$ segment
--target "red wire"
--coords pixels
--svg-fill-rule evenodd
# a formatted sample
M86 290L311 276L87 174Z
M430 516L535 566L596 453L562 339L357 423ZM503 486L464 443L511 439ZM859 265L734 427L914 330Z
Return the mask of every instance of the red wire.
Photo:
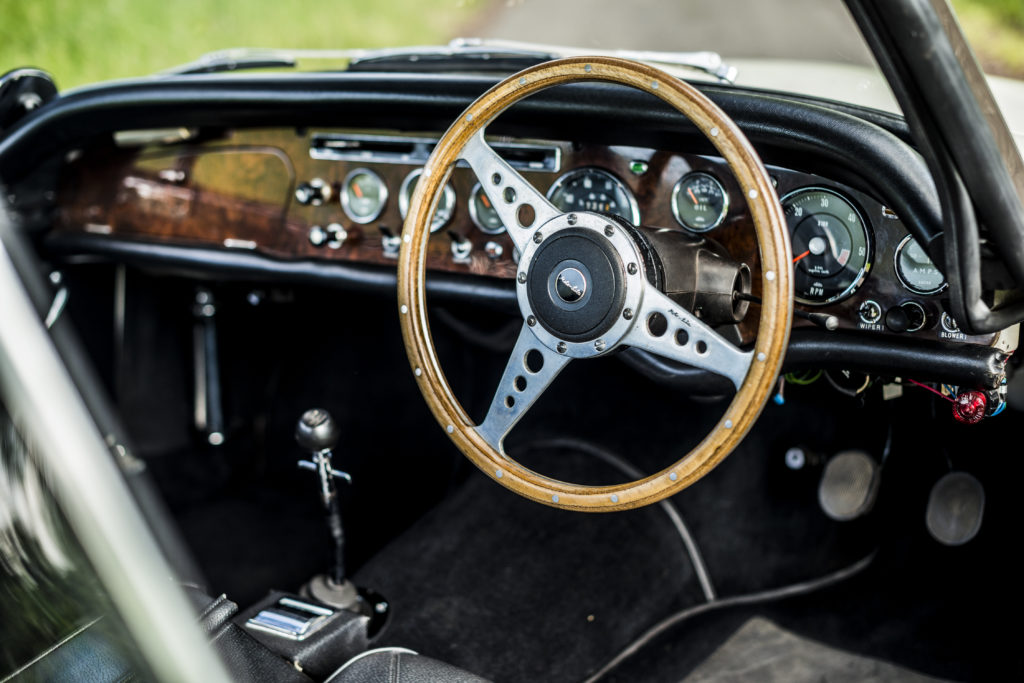
M907 378L907 382L908 381L915 385L925 389L951 402L954 402L954 399L948 396L933 388L909 378Z

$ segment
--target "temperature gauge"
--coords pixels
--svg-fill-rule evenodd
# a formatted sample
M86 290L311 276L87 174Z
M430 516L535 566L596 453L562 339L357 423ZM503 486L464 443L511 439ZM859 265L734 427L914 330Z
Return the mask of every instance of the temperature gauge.
M432 233L438 231L451 220L456 205L456 195L451 183L446 183L438 202L430 227ZM405 179L400 189L399 198L399 207L402 220L406 218L410 205L411 198L419 178L422 173L422 169L413 170Z
M715 177L703 172L693 172L684 176L674 187L671 199L671 208L676 219L683 227L695 232L706 232L720 225L728 211L729 197L722 185Z
M476 226L483 232L487 234L501 234L505 229L500 217L482 188L481 184L477 183L472 191L468 206L471 219Z
M348 173L344 180L340 199L343 210L350 219L359 224L366 224L376 219L381 213L386 203L388 196L388 191L385 183L375 172L364 168L357 168Z

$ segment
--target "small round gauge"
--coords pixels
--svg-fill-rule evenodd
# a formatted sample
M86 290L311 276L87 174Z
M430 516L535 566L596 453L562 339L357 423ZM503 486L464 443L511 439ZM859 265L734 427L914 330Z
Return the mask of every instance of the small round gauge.
M946 282L944 276L934 264L925 251L911 235L907 235L898 245L895 252L895 270L900 281L909 291L923 295L929 295L937 293L946 287Z
M500 217L479 182L473 189L468 203L469 213L472 221L481 231L487 234L500 234L505 228Z
M702 172L692 172L682 177L674 187L671 198L671 207L676 220L684 227L695 232L706 232L720 225L727 213L729 205L729 196L720 182L710 174Z
M377 173L371 170L363 168L358 168L349 172L344 179L340 199L342 207L346 215L353 221L360 224L366 224L376 219L382 212L388 197L388 190L386 185Z
M783 198L782 204L790 232L794 258L794 288L796 301L805 304L820 305L839 301L851 295L863 280L871 266L871 240L869 230L860 213L851 202L833 190L813 187L798 190Z
M640 221L639 207L632 193L624 183L608 171L594 167L585 167L568 172L556 180L547 193L547 197L561 212L586 211L618 215L634 225L639 225Z
M437 232L451 220L456 204L456 194L451 184L447 183L444 187L431 223L430 232ZM399 207L402 220L406 218L409 209L411 198L419 178L422 173L422 168L413 171L404 179L399 192Z

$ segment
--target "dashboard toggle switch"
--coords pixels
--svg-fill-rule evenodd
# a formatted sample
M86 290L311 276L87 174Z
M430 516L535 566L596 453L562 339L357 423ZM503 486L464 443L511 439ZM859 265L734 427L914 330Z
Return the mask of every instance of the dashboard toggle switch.
M448 230L447 234L451 241L450 248L454 260L458 262L465 262L469 260L472 249L472 242L464 236L453 230Z
M398 256L401 244L401 237L393 233L388 227L382 225L378 227L381 234L381 245L384 257L393 258L397 258Z

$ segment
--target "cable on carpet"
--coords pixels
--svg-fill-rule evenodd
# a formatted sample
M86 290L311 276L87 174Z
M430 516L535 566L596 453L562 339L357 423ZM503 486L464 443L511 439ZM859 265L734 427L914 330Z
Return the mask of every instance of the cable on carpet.
M849 566L816 579L769 590L726 598L693 606L682 610L660 621L646 631L596 672L584 681L584 683L595 683L668 629L695 616L725 608L764 603L807 594L838 584L860 573L870 565L877 554L877 549L864 558Z
M705 598L709 602L716 600L716 594L708 571L696 542L675 505L668 500L662 500L658 504L668 517L680 536L695 572ZM528 447L539 448L561 448L580 451L603 461L626 475L635 479L641 479L647 476L633 465L611 452L583 440L571 438L554 438L531 442Z

